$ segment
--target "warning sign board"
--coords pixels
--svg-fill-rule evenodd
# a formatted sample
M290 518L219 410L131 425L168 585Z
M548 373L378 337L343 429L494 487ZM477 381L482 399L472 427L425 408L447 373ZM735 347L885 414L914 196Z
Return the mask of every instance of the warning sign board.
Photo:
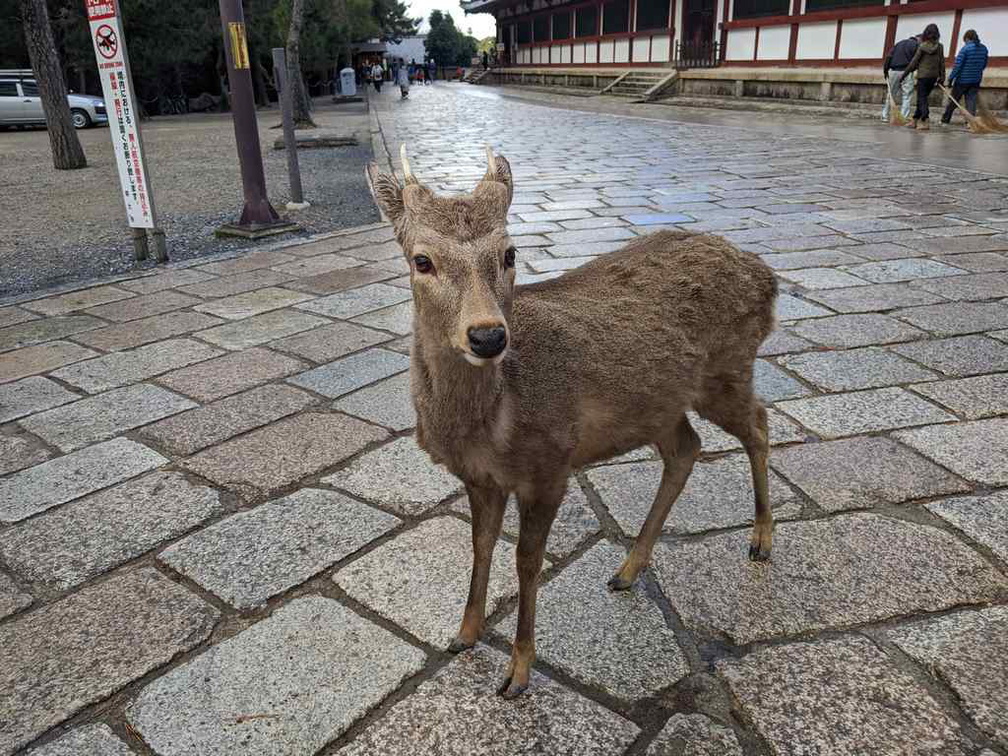
M234 69L241 70L250 68L245 25L243 22L228 22L228 29L230 38L232 59Z
M117 0L85 0L86 8L109 121L110 134L116 159L120 182L128 220L130 227L155 228L155 216L140 137L139 116L136 110L133 84L128 62Z

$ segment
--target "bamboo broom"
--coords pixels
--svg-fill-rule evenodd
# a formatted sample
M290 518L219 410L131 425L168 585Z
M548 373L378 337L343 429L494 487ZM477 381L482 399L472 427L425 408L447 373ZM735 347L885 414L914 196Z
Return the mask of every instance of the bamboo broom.
M972 114L953 97L951 91L942 84L937 85L943 91L945 95L955 106L962 114L966 120L968 129L974 133L990 133L991 129L983 124L980 119Z
M998 132L1003 133L1008 132L1008 125L996 117L986 106L982 100L978 96L978 113L977 120L991 132Z
M887 76L885 79L885 86L890 107L890 111L889 124L895 126L901 126L905 125L907 121L902 115L900 110L897 106L894 98L892 94L888 78Z

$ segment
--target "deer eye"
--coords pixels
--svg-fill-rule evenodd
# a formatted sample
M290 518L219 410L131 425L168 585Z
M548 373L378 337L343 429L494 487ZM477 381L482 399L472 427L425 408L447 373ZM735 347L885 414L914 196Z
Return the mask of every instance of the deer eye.
M413 258L414 265L418 273L429 273L433 271L433 264L430 258L423 255L418 255Z
M504 258L504 262L506 267L510 268L514 267L515 263L516 255L516 251L515 247L509 247L505 252Z

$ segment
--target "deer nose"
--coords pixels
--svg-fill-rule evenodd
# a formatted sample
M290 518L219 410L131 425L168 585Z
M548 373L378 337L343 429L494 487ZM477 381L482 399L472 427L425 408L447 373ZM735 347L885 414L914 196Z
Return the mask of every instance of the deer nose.
M470 328L467 333L471 349L477 357L490 358L499 355L507 345L507 338L506 329L502 326L487 328Z

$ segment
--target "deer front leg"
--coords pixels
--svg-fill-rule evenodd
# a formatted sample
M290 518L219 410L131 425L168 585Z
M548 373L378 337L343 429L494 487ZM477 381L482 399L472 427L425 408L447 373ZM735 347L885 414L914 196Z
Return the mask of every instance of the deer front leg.
M494 548L501 532L502 521L507 499L507 492L492 486L478 486L466 484L466 488L471 510L473 557L472 573L468 598L459 632L447 649L455 654L472 647L482 635L485 620L487 587Z
M498 692L506 699L513 699L526 690L529 684L530 670L535 658L535 614L538 583L548 535L565 490L561 484L558 491L552 491L547 495L528 498L519 497L519 506L521 519L519 541L516 551L519 592L517 628L507 675Z

